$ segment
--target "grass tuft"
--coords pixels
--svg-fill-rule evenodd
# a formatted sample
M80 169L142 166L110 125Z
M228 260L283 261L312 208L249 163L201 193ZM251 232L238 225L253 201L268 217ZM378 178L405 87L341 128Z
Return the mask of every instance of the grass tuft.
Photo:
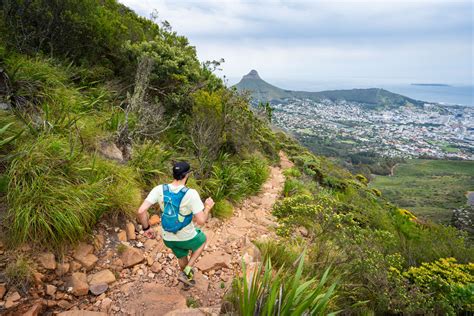
M212 215L218 218L225 219L232 217L233 213L233 205L228 201L224 199L224 200L217 201L212 210Z
M5 272L5 276L7 283L8 287L13 287L23 292L23 293L27 293L30 285L33 280L33 274L32 263L27 258L20 254L16 259L16 260L10 263L6 267Z

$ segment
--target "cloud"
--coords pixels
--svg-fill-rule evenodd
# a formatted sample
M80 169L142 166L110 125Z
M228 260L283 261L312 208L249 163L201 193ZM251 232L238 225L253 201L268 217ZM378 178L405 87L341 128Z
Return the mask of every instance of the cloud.
M321 0L317 1L245 0L179 0L175 1L161 0L122 0L122 2L146 17L154 9L158 10L160 19L169 21L177 32L188 37L191 43L197 47L198 55L202 60L217 59L223 57L226 61L223 74L235 79L252 68L258 69L264 78L287 78L291 80L321 80L325 78L347 78L368 77L376 79L385 78L400 80L437 81L453 83L461 82L468 83L473 81L472 60L472 5L470 1L438 1L434 0L402 1L381 0L363 1L339 1Z

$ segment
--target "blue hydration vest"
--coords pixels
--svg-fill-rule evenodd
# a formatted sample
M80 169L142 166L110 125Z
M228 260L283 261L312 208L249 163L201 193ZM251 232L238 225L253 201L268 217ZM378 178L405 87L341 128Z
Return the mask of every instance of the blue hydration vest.
M163 229L168 232L175 233L177 232L191 223L193 214L185 215L180 214L180 206L181 202L185 195L188 190L186 186L176 193L171 192L168 184L163 184L164 204L164 209L161 217L161 221Z

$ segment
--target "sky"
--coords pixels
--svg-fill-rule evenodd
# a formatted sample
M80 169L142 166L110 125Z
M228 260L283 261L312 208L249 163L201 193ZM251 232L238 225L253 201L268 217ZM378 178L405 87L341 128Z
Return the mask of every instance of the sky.
M473 6L471 0L366 0L312 0L303 1L255 0L119 0L142 16L148 17L156 9L158 13L158 19L168 21L176 32L187 37L196 50L200 61L223 59L222 70L217 73L221 77L225 76L230 84L236 83L240 77L255 68L263 79L287 89L310 88L326 83L358 86L382 84L437 83L472 85L474 80L473 67Z

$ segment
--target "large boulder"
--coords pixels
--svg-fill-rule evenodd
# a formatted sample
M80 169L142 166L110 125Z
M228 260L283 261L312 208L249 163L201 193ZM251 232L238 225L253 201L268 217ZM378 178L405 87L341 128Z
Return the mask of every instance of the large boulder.
M198 263L196 264L196 268L197 268L201 271L206 272L212 270L217 270L221 268L231 268L231 256L228 254L220 251L212 253L208 253L202 257Z
M138 249L130 247L128 247L123 253L121 256L121 259L123 263L123 268L128 268L140 263L144 261L144 257L142 252Z

